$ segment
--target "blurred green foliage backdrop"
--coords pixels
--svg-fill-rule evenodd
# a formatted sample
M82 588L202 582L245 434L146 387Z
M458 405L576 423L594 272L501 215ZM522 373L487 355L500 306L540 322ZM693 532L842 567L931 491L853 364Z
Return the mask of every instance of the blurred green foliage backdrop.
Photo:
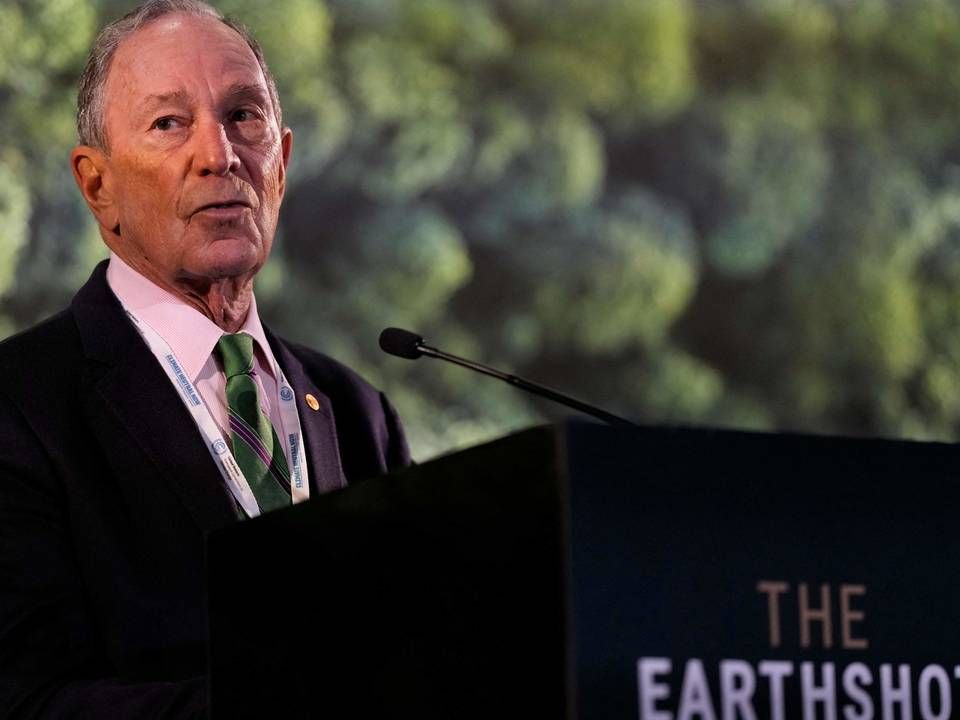
M458 369L386 358L375 348L378 331L391 324L417 329L435 344L518 372L646 422L692 422L743 427L955 439L960 418L960 5L943 0L832 2L821 0L272 0L223 0L218 6L246 22L260 38L278 80L287 120L295 131L295 158L276 256L258 283L263 313L281 333L328 351L386 388L399 406L419 459L558 415L552 408ZM104 251L68 172L77 77L97 27L132 7L116 0L0 0L0 333L9 335L63 306Z

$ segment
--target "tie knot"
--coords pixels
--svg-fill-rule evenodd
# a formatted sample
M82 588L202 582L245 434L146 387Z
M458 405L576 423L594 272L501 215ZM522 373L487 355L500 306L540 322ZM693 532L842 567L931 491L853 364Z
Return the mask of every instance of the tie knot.
M216 348L220 356L227 379L242 374L247 374L253 369L253 337L244 333L222 335L217 344Z

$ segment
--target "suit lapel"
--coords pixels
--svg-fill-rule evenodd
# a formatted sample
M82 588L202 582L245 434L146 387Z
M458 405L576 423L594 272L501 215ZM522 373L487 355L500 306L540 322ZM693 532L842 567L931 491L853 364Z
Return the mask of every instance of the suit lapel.
M344 487L346 483L340 460L333 411L329 399L308 376L301 362L282 341L266 330L274 355L296 396L298 413L301 426L308 463L311 494L320 494ZM319 406L315 409L306 402L307 395L311 395Z
M126 448L138 448L147 461L140 477L123 477L124 482L162 482L176 493L197 524L204 530L213 530L237 519L235 506L192 418L153 355L132 325L106 283L105 274L106 263L102 263L76 297L72 306L88 360L86 391L95 431L100 434L103 446L116 452L129 452ZM102 435L115 433L118 425L126 432L126 438ZM97 413L105 413L98 424Z

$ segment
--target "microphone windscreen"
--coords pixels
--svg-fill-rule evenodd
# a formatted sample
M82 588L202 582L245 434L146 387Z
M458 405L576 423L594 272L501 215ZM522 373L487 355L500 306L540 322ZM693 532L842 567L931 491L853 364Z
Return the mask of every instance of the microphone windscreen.
M424 338L414 333L403 329L390 327L383 330L379 337L380 348L385 352L392 355L408 359L418 359L422 354L418 347Z

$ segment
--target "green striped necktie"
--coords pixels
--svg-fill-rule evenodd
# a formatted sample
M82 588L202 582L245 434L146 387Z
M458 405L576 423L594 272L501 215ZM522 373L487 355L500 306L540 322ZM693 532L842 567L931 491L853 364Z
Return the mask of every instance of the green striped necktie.
M249 485L262 513L291 504L290 476L283 445L269 419L261 409L256 382L251 375L253 368L253 337L244 333L223 335L216 345L226 377L226 394L229 410L229 424L234 457Z

